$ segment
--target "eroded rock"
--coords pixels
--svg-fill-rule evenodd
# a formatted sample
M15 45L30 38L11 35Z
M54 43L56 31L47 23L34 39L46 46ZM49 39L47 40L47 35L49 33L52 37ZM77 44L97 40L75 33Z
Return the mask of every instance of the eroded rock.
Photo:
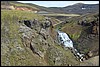
M40 32L40 33L46 41L46 39L47 39L49 35L48 34L46 30L42 28Z

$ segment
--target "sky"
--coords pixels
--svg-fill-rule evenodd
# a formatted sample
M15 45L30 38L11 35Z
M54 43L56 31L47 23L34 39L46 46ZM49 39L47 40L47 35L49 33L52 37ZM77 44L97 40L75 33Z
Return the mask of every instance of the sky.
M17 2L26 3L31 3L42 6L47 7L63 7L71 5L78 3L91 4L99 4L99 1L19 1Z

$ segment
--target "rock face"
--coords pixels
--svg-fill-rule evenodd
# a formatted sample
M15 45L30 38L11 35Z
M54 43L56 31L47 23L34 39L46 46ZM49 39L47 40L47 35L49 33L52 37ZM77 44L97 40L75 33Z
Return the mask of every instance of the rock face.
M52 44L50 38L48 40L47 35L50 35L46 32L48 32L47 30L43 29L40 25L38 20L37 19L31 20L22 20L18 22L15 21L19 21L14 19L10 20L8 18L4 18L4 20L2 20L2 28L1 35L2 33L1 42L2 40L1 45L1 56L2 60L1 58L2 63L1 61L2 66L15 66L22 65L20 66L28 65L26 66L35 65L45 65L48 63L43 60L45 59L41 59L39 58L44 58L44 56L47 50L49 45ZM8 16L9 16L9 14L5 15ZM13 22L12 20L14 20Z
M38 22L37 20L37 23L32 24L31 23L28 19L27 23L26 21L24 21L22 26L21 24L20 27L19 31L21 34L21 38L23 43L25 47L30 49L33 53L34 54L35 54L40 57L45 59L49 65L57 65L61 66L62 65L66 65L67 66L71 62L74 63L68 59L65 54L61 52L63 51L61 50L56 47L55 47L57 45L55 45L56 43L54 43L52 37L50 35L49 30L51 30L49 26L51 26L50 23L52 22L47 21L49 22L43 21L46 23L42 23L41 24ZM42 26L40 25L42 24L46 27L41 27ZM37 30L40 28L40 31L37 32ZM38 29L35 28L37 28L36 25L38 25ZM70 62L69 62L65 60L69 60ZM36 24L38 23L40 24ZM78 62L77 60L76 62ZM71 65L73 65L72 63ZM54 45L53 47L54 44L55 46Z
M37 54L38 55L43 58L45 53L45 52L48 48L49 43L47 41L48 37L50 40L49 36L50 37L48 33L49 32L45 30L47 29L43 29L41 26L36 26L41 24L38 24L38 21L36 20L32 21L34 22L27 20L23 22L25 24L22 26L20 26L19 32L21 32L22 36L21 37L25 47L27 47L31 49L33 53ZM40 31L38 32L37 33L38 30L40 27ZM32 25L32 23L33 23L33 24ZM37 28L38 27L38 29Z
M99 28L97 23L95 22L97 21L90 22L92 23L92 34L98 35L99 29L98 31Z
M40 32L40 36L41 34L45 40L47 39L49 35L46 30L42 28Z
M94 56L98 55L99 51L98 52L99 46L98 48L99 44L99 24L98 17L95 17L95 19L89 22L90 21L86 22L84 21L83 23L83 20L81 24L82 26L83 27L84 27L82 34L81 36L80 34L80 38L77 40L78 44L77 42L78 46L77 49L81 51L83 53L89 54L87 55L91 57ZM93 52L88 52L91 51ZM95 45L95 46L94 47L94 45ZM81 46L82 46L82 47L81 48ZM93 56L91 56L91 55L92 55Z

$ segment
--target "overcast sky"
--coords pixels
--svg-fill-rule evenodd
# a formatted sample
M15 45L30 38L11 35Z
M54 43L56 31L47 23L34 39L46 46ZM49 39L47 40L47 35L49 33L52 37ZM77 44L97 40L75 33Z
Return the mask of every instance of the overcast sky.
M42 6L49 7L64 7L70 5L72 5L78 3L91 4L98 4L100 2L98 1L19 1L17 2L27 3L31 3Z

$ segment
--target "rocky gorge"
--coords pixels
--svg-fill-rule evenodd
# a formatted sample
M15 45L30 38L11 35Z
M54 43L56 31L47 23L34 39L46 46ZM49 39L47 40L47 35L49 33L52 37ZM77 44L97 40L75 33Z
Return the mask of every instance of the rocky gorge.
M77 59L70 49L68 49L63 46L58 44L57 41L56 36L57 38L57 33L55 30L55 26L53 26L53 22L49 20L54 20L52 19L48 19L43 16L42 16L35 14L27 12L21 11L10 11L2 10L1 13L1 65L4 66L77 66L86 65L90 64L92 66L99 65L98 62L97 61L99 60L95 60L97 63L97 64L92 63L94 62L90 62L92 57L97 57L94 59L98 59L99 58L98 56L99 52L97 47L99 42L98 40L100 39L98 38L99 34L98 32L99 26L99 20L96 20L95 22L97 23L87 23L81 22L83 23L77 23L77 22L75 19L73 24L71 21L73 20L72 17L70 22L69 19L67 23L62 23L57 26L59 27L57 28L61 27L59 25L63 25L62 26L61 30L69 35L74 44L72 45L76 48L82 53L88 52L87 55L88 56L86 60L86 62L80 62L79 59ZM79 32L82 30L78 30L79 27L83 28L81 33L79 37L75 34L75 36L73 32ZM74 38L78 38L75 42L75 39ZM65 24L65 28L63 28L64 26ZM97 15L96 19L98 17ZM90 61L87 60L91 59L90 60ZM87 45L89 44L90 46ZM95 43L95 48L94 46ZM92 20L94 21L94 19ZM90 20L89 22L91 22ZM86 27L85 25L86 23ZM68 28L66 28L67 26ZM67 29L71 29L69 30ZM91 47L92 45L92 49ZM76 24L78 25L75 25ZM70 32L71 31L71 34ZM87 49L89 50L86 50ZM89 62L91 63L88 63Z

